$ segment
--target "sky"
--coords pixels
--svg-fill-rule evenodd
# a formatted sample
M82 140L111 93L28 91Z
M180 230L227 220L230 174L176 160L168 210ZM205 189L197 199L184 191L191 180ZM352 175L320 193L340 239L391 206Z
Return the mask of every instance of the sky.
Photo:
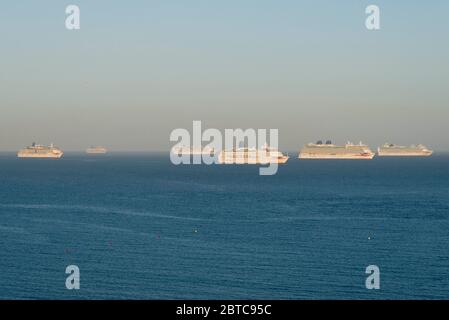
M174 0L118 1L56 0L34 1L17 0L0 3L0 151L15 151L34 142L45 144L55 143L65 151L82 150L92 145L102 145L117 151L167 151L174 143L169 140L170 132L178 127L192 130L192 120L201 120L204 128L268 128L278 128L280 150L298 151L305 143L328 139L338 144L363 141L374 148L386 142L404 145L422 143L436 150L449 152L449 2L442 0L425 1L419 0L371 1L357 0ZM81 30L70 31L65 28L66 5L77 4L81 12ZM365 9L370 3L380 7L380 30L370 31L365 28Z

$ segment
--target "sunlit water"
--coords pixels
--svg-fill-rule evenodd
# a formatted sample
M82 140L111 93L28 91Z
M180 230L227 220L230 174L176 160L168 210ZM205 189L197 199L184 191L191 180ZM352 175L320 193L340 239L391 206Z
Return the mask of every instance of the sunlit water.
M100 156L68 154L61 160L37 159L18 159L12 154L0 154L0 298L75 299L161 299L354 299L405 298L449 299L449 156L437 155L427 158L376 158L371 161L309 161L292 158L273 176L259 176L257 166L195 165L172 166L167 155L146 154L124 154ZM76 264L81 272L81 290L66 290L65 267ZM378 265L381 272L381 290L367 290L365 268L372 264Z

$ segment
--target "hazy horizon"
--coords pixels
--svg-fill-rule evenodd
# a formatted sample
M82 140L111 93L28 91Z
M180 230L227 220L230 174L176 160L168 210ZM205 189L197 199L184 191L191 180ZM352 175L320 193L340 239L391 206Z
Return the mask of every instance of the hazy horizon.
M65 151L81 151L92 145L102 145L114 151L166 151L173 145L169 140L170 131L177 128L192 130L192 120L202 120L203 129L278 128L280 150L297 151L306 143L329 139L338 144L363 141L374 149L387 142L403 145L422 143L437 151L449 151L449 45L447 38L449 31L449 2L435 0L428 5L423 1L314 1L234 0L215 2L200 0L189 2L178 0L121 2L76 0L69 3L52 0L44 2L20 1L3 4L0 13L1 58L0 89L0 151L16 151L34 142L42 144L54 143ZM365 27L365 7L371 4L379 5L381 12L381 31L368 31ZM65 30L65 6L75 4L81 8L81 31Z

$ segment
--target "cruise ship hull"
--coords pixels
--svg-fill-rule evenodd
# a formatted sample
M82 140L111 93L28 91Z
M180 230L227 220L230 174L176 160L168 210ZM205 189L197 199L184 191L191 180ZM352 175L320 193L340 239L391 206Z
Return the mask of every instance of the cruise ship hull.
M401 152L389 151L385 151L379 150L378 152L378 156L382 156L383 157L387 156L396 157L424 157L431 156L433 152Z
M265 144L262 149L248 148L242 148L231 150L224 150L219 153L218 159L220 164L241 164L266 165L275 163L278 164L284 164L288 161L289 157L278 150L269 148L269 146Z
M171 153L180 156L212 156L212 158L215 154L215 150L211 148L200 148L180 147L176 147L172 148Z
M373 159L374 155L375 154L368 154L364 155L360 154L359 155L339 154L308 154L300 153L298 157L300 159L324 159L322 160L329 159L342 159L349 160L353 159L358 160L369 160Z
M253 159L249 158L247 159L243 159L235 158L237 159L229 158L223 158L221 155L219 158L219 163L222 164L257 164L264 165L272 163L283 164L284 164L288 161L289 157L286 157L288 156L272 159Z
M20 151L17 155L18 158L53 158L58 159L62 157L63 155L63 153L53 154L42 154L34 153L36 154L30 153L20 153Z

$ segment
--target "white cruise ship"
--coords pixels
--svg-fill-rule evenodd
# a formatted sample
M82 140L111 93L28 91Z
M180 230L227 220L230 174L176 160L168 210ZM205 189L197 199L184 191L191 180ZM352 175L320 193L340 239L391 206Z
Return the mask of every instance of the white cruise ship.
M221 151L218 158L219 163L224 164L263 164L274 163L283 164L288 161L289 157L285 155L281 152L277 150L271 148L266 145L260 149L252 148L239 148L231 150L225 150Z
M216 152L213 148L207 147L207 146L203 148L192 148L188 146L184 146L176 147L177 146L173 147L171 151L172 153L180 156L187 155L207 155L214 156Z
M368 160L373 158L375 154L367 145L361 143L357 144L354 144L350 142L343 146L334 145L330 140L326 141L325 145L321 140L316 143L310 143L303 147L299 153L298 158L303 159L368 159Z
M20 158L60 158L64 155L63 151L56 147L52 144L49 146L39 145L35 143L32 144L32 145L18 151L17 156Z
M105 154L107 153L107 149L105 147L97 146L95 147L89 147L86 151L87 154Z
M406 146L400 146L392 144L387 143L378 148L378 156L429 156L434 152L423 145L413 145L408 147Z

